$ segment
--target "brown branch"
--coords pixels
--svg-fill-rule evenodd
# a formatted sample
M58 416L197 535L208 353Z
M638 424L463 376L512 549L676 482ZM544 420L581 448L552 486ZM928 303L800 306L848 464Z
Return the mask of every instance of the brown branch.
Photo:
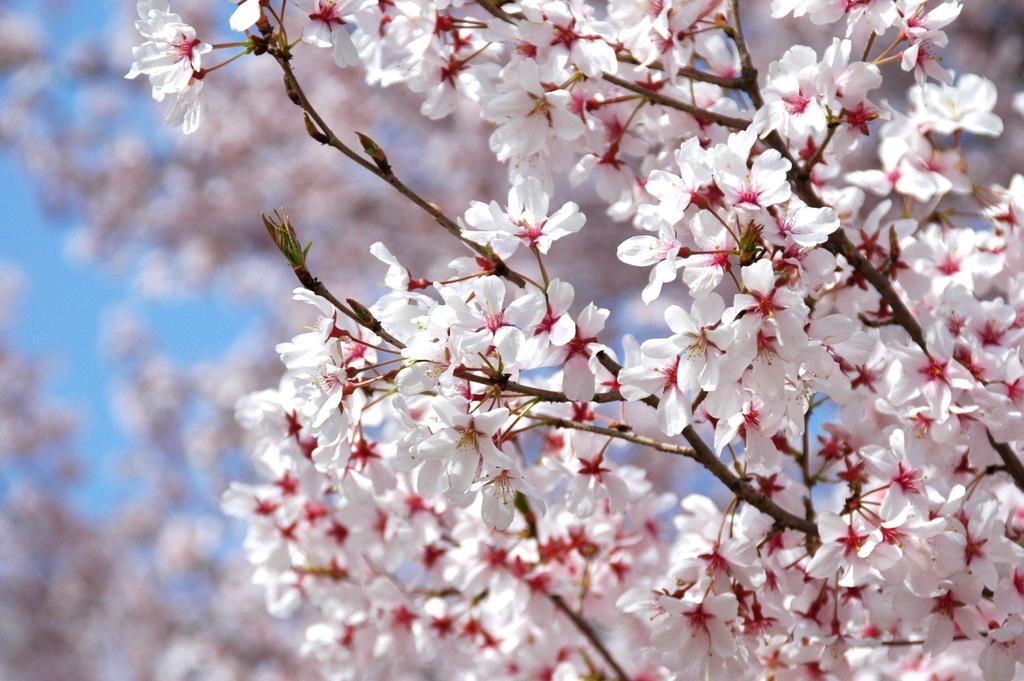
M477 4L484 9L487 13L508 23L519 20L519 18L509 14L502 9L499 5L491 0L477 0Z
M597 651L607 664L612 668L615 678L619 681L629 681L629 676L611 654L592 627L583 617L568 606L560 595L554 594L548 596L555 607L568 617L578 629Z
M691 424L683 430L683 436L689 442L696 452L696 459L733 492L736 497L772 517L780 527L794 529L814 538L818 537L818 531L815 523L799 517L781 508L770 499L737 476L724 464L696 432Z
M664 452L687 457L695 460L696 454L692 448L670 443L661 442L635 433L628 424L616 423L609 427L605 427L555 416L536 413L525 415L525 418L541 422L555 427L582 431L614 438L620 439L652 448Z
M287 216L275 213L274 218L263 215L263 222L274 243L291 266L297 278L304 288L327 300L339 311L363 327L373 332L400 350L407 346L387 331L382 324L366 306L351 298L345 304L308 270L306 263L306 249L302 248L294 227ZM483 368L460 367L452 373L459 379L512 391L544 401L564 403L572 401L564 393L527 385L509 380L508 374L496 375ZM620 392L614 390L596 394L590 401L596 403L620 402L624 400Z
M287 215L276 212L273 217L262 215L264 226L275 245L285 258L303 287L328 301L339 311L360 325L372 331L380 337L400 349L406 347L403 343L389 333L367 308L351 298L347 305L335 297L327 287L309 272L306 263L306 257L309 246L303 248L294 227Z
M830 235L825 245L830 252L842 255L852 267L872 285L890 308L893 321L904 329L913 341L926 355L930 354L922 327L893 287L891 281L868 261L857 249L840 227ZM997 441L986 426L986 437L1005 465L1006 471L1019 489L1024 490L1024 465L1008 443ZM809 179L798 180L798 192L808 205L819 207L824 205L810 186Z
M826 135L821 144L814 153L803 165L799 171L800 175L810 177L813 170L823 159L827 147L830 143L840 125L840 120L833 120L828 123Z
M643 96L652 102L687 113L700 120L712 122L731 128L739 130L745 129L750 125L750 121L743 119L700 108L680 100L662 94L652 89L623 78L606 73L601 77L606 81Z
M557 427L579 430L621 439L657 450L690 458L702 465L740 499L773 518L779 527L794 529L812 537L817 537L817 527L814 523L788 512L734 473L724 464L690 425L682 433L692 447L667 443L634 433L628 427L608 428L552 416L540 415L526 415L529 419L542 421ZM483 384L494 385L550 402L572 402L562 393L508 381L506 377L487 377L465 369L455 371L456 377ZM612 374L617 376L622 367L606 353L600 353L597 358ZM624 399L617 390L596 394L592 402L605 402L620 401ZM641 401L656 409L659 403L658 397L652 395Z
M914 342L927 351L923 332L917 321L892 287L888 279L867 261L840 228L832 233L826 243L826 248L834 254L843 255L852 267L873 285L892 310L895 320L907 330ZM743 33L738 0L729 0L732 19L731 35L738 51L743 73L743 89L757 108L762 108L763 102L758 81L758 73L753 64ZM818 195L810 179L810 167L802 168L794 159L788 145L777 132L775 130L763 140L792 162L788 178L796 195L808 206L818 208L827 206Z
M1024 466L1020 460L1007 443L996 441L990 431L986 430L986 434L989 442L996 451L1005 466L1005 472L1011 477L1018 488L1024 490Z
M566 615L612 669L619 681L629 681L629 677L624 670L601 640L590 624L578 613L572 610L559 594L549 594L550 599L557 609ZM522 492L517 492L515 500L515 506L522 514L527 525L528 537L535 540L539 543L538 529L535 514L530 507L528 498Z
M893 640L881 641L876 644L885 647L906 647L922 645L927 641L924 640ZM953 637L954 642L964 641L970 639L966 635L960 634ZM986 633L981 632L981 637L987 637Z
M476 383L495 386L539 399L546 402L573 402L564 393L510 381L508 375L495 376L491 375L482 375L475 372L483 369L459 368L453 374L458 378ZM600 403L623 402L625 400L619 391L608 391L596 394L587 402Z
M338 151L394 188L399 193L428 214L443 228L491 264L494 274L504 277L519 287L525 286L526 282L522 276L510 269L507 265L490 247L479 244L465 237L457 223L446 215L432 202L424 198L399 180L386 162L382 163L375 157L373 162L367 160L341 141L311 103L298 81L291 66L289 53L276 48L267 51L273 56L283 70L286 89L291 100L305 112L307 132L313 139ZM374 148L383 155L374 143Z
M775 519L778 526L793 529L813 537L817 537L817 528L814 522L799 517L783 509L730 470L704 442L691 426L684 429L683 435L692 446L688 447L664 442L623 429L603 427L557 417L534 414L526 417L557 427L584 431L623 440L663 452L690 458L703 466L740 499Z
M760 109L763 105L763 99L760 93L757 70L753 65L751 54L746 43L742 27L742 23L737 0L730 0L731 27L728 32L736 45L741 64L741 76L742 88L747 91L755 108Z
M383 326L366 308L361 306L353 310L341 303L327 288L320 280L313 276L306 268L292 268L304 288L326 299L344 314L400 350L406 345L389 333Z

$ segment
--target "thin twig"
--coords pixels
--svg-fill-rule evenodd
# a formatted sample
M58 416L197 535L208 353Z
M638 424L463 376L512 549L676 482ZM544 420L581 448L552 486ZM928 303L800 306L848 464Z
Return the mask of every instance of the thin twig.
M307 131L316 141L336 149L351 160L389 184L398 192L427 213L443 228L490 263L495 274L504 277L521 288L527 283L522 276L510 269L492 249L466 238L457 223L446 215L432 202L422 197L398 179L389 165L371 162L341 141L311 103L298 81L290 64L290 54L275 49L270 51L283 71L287 91L293 102L303 110L307 117Z
M628 90L642 95L652 102L687 113L702 121L712 122L738 130L746 129L750 125L750 121L743 119L700 108L688 103L662 94L652 89L623 78L606 73L601 77L606 81Z
M741 80L744 88L748 93L755 108L760 109L763 105L763 101L757 81L757 71L753 64L751 54L746 43L742 27L742 23L737 0L730 0L731 28L730 34L736 46L741 64Z
M785 510L731 471L704 442L691 426L684 429L683 435L692 446L690 447L664 442L623 429L602 427L591 424L540 414L530 414L527 418L543 421L552 426L589 432L619 439L660 451L689 458L699 463L728 488L736 497L773 518L780 527L793 529L811 536L817 536L817 528L814 522L799 517Z
M616 661L593 628L584 618L568 606L560 595L553 594L549 596L555 607L568 617L576 627L587 639L613 671L618 681L629 681L629 677L620 664Z
M509 380L507 375L495 376L482 375L477 373L478 369L462 368L455 370L454 375L458 378L480 384L495 386L524 395L536 398L545 402L573 402L564 393L519 383ZM619 391L608 391L596 394L589 402L598 403L608 403L625 401L623 397Z
M829 121L827 133L821 144L816 150L814 154L809 158L800 170L801 175L810 176L813 170L818 163L822 161L827 147L832 140L841 122L837 121Z

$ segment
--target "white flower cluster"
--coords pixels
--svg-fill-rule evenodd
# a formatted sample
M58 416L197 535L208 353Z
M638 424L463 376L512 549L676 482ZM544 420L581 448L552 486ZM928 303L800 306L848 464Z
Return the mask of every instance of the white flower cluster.
M371 306L337 300L308 272L290 224L267 222L304 286L294 295L318 311L314 328L277 347L287 371L278 389L250 395L238 407L266 483L231 487L224 509L250 522L246 550L275 614L310 604L321 618L307 633L306 648L331 679L497 678L528 679L982 678L1009 681L1024 658L1024 280L1024 176L1003 187L972 184L964 139L1001 133L994 86L976 75L953 76L940 64L947 28L964 8L954 0L773 0L774 20L847 25L821 55L807 45L788 46L758 80L735 1L609 2L605 8L579 2L450 3L431 0L276 2L245 0L230 21L247 35L243 50L276 58L314 137L354 155L321 121L288 66L298 42L331 49L339 67L362 66L373 85L401 84L424 96L422 114L439 119L465 103L494 125L490 149L510 169L508 202L475 201L454 221L398 181L381 148L365 138L363 165L413 199L473 251L438 280L415 276L380 243L371 252L386 265L386 292ZM591 182L616 218L638 230L617 246L622 263L651 270L642 302L666 301L664 329L617 352L604 331L611 313L551 274L544 258L554 249L616 247L587 239L585 218L576 203L551 201L561 175L575 185ZM158 99L171 94L190 112L206 48L177 17L142 1L134 74L149 74ZM720 507L704 496L660 493L644 462L675 454L695 460L734 495ZM889 69L914 72L905 112L871 101ZM875 136L881 169L853 169L853 151Z

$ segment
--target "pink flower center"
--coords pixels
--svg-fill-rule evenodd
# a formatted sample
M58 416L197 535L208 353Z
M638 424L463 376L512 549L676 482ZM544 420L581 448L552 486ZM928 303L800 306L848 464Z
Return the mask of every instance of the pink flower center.
M760 207L760 196L761 192L753 187L748 186L738 193L737 204L745 204Z
M924 377L930 381L940 381L945 382L948 362L940 362L930 356L926 365L922 367L919 371Z
M466 66L465 62L452 56L440 69L441 82L445 82L452 87L456 87L456 79L458 75Z
M784 97L783 100L786 103L788 111L792 114L803 114L806 110L811 100L805 95L800 92Z
M948 619L952 620L956 609L963 606L965 603L958 601L953 595L951 591L941 596L934 598L934 604L932 610L933 613L938 614Z
M583 36L575 30L575 18L567 26L553 25L554 37L550 43L552 46L561 44L567 49L571 49L572 45Z
M760 428L760 413L758 408L751 407L751 409L743 414L744 427L748 429L759 430Z
M187 38L183 35L179 35L172 44L173 50L179 61L183 61L191 63L195 57L195 48L202 43L198 38Z
M696 609L684 614L692 631L696 633L707 633L708 627L708 622L714 618L703 610L703 605L699 605Z
M932 42L927 40L921 42L917 53L915 67L923 68L930 62L938 60L938 50Z
M767 295L756 297L756 312L763 317L771 316L775 312L781 309L774 301L774 291Z
M504 318L504 310L500 310L496 312L485 312L483 315L483 321L486 329L493 333L503 327L508 325Z
M712 267L723 270L727 270L729 267L729 251L725 250L719 250L709 256L708 261Z
M1002 344L1002 340L1006 331L998 327L994 321L988 319L978 334L979 340L986 346L997 346Z
M947 276L951 276L957 273L961 270L961 265L954 257L950 255L937 265L938 271Z
M397 608L393 611L393 620L395 627L411 631L412 625L416 618L415 614L409 610L404 605Z
M984 557L984 546L988 540L983 538L979 538L968 536L964 549L965 561L969 566L974 559Z
M600 481L604 473L611 471L602 466L603 461L603 457L600 455L591 460L580 458L580 469L578 472L579 475L585 475L594 476Z
M707 573L711 575L717 572L723 572L728 571L729 564L724 557L720 554L718 546L714 546L711 552L699 555L699 558L704 561L707 567Z
M906 533L899 529L882 526L880 529L884 543L890 545L898 545L902 544L906 537Z
M848 525L846 535L836 540L843 545L844 551L844 555L850 555L856 553L862 546L867 537L866 535L858 534L852 525Z
M332 392L341 389L343 385L340 374L332 369L326 367L320 370L318 378L318 382L322 390L326 392Z
M337 4L332 0L325 2L321 1L314 12L309 15L310 20L319 21L328 25L329 30L333 30L333 26L341 26L346 23L341 17Z
M488 545L484 545L484 555L483 557L486 563L492 567L503 567L505 564L508 557L508 551L502 548Z
M568 348L567 359L577 356L582 356L588 358L590 357L589 346L592 343L596 343L597 339L596 337L583 338L578 335L568 343Z
M921 474L917 471L911 468L906 468L902 462L899 462L896 475L892 478L892 482L905 491L916 493L920 492L919 483L921 480Z
M673 388L677 386L678 378L678 371L680 359L677 356L671 364L661 370L664 376L664 387L667 389Z
M862 102L855 107L847 110L845 117L847 124L856 129L863 134L868 134L868 123L874 120L878 117L878 113L874 110L869 108Z
M536 245L544 233L544 228L546 224L547 220L535 224L524 221L519 223L520 228L516 235L530 246Z
M348 468L354 468L361 471L364 470L371 460L382 458L378 452L376 443L369 442L364 439L359 439L352 449L348 466Z

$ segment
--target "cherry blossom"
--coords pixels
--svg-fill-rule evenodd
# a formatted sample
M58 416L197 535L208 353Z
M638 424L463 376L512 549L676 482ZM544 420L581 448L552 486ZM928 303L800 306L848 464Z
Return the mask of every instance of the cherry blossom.
M950 134L960 130L975 134L990 136L999 136L1003 129L1002 121L992 111L996 103L996 89L990 81L972 74L965 74L959 78L955 85L926 83L910 90L909 97L915 108L914 116L919 125L942 134Z
M575 320L575 337L557 345L551 361L563 365L562 388L568 398L575 401L587 401L592 398L596 389L597 355L605 350L604 346L598 342L598 337L604 327L610 312L591 303L584 308Z
M213 50L211 46L197 38L195 29L182 21L178 15L159 9L160 3L150 0L139 0L136 27L146 41L132 50L133 62L131 68L125 77L131 79L144 75L149 76L154 99L161 101L168 95L177 95L186 90L195 75L201 70L202 56Z
M963 8L958 2L774 0L771 26L815 25L816 39L750 50L739 14L758 10L720 1L649 7L556 2L343 4L319 1L285 22L267 6L239 56L282 70L295 119L313 139L396 191L383 205L408 202L453 250L445 261L414 262L400 252L405 228L371 247L385 270L385 292L374 301L353 276L319 280L319 246L305 246L301 221L266 216L266 229L317 312L313 328L278 346L286 376L276 390L257 392L238 406L263 483L231 486L223 507L248 522L246 553L272 613L312 612L305 650L335 678L441 676L520 678L740 678L931 674L962 666L981 678L1011 678L1022 655L1019 580L1024 437L1019 280L1020 182L979 180L977 145L1002 132L994 84L970 73L951 80L942 58ZM462 196L419 189L443 169L419 138L409 159L393 127L353 137L320 114L299 65L307 46L333 47L337 66L356 67L371 85L397 85L425 96L419 111L432 120L482 119L492 126L488 146L508 183ZM592 252L611 252L625 265L650 269L641 291L622 285L601 300L563 260L583 260ZM207 80L198 63L175 61L172 90L185 103ZM195 128L199 108L171 117ZM602 207L616 228L597 231ZM900 69L914 72L914 86L900 85ZM443 153L468 155L468 140ZM613 262L607 278L631 276Z
M751 167L747 167L747 158L756 138L748 132L731 134L728 145L716 149L715 180L721 190L732 204L741 209L756 211L789 200L791 191L785 175L792 165L777 150L771 149L758 155Z
M344 27L346 22L342 17L341 3L336 0L304 0L298 4L308 15L308 23L304 29L302 38L304 42L313 46L332 49L332 56L336 65L342 68L359 64L359 56L348 32Z
M566 203L549 216L549 198L542 185L537 179L532 177L510 190L505 212L493 201L489 206L479 202L472 204L466 214L466 221L476 232L467 231L467 237L493 246L506 256L511 254L520 243L543 254L547 254L554 242L579 231L584 226L585 218L573 201Z

